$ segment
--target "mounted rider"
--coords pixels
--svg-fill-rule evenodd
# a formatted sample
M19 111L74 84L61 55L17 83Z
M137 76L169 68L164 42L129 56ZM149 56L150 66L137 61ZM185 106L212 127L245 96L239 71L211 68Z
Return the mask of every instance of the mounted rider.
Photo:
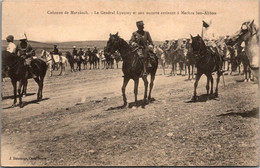
M58 49L56 44L55 46L54 44L54 48L52 52L51 50L51 56L54 63L55 63L54 55L57 56L59 56L59 62L62 62L62 59L61 54Z
M92 51L94 55L95 53L95 56L98 52L97 48L95 46L93 51Z
M162 49L165 51L169 51L169 50L171 46L169 42L169 40L165 40L165 41L162 46Z
M21 57L24 58L26 67L27 67L27 71L26 75L28 79L29 75L28 72L30 72L33 78L37 78L37 77L34 72L32 67L31 64L33 57L34 55L35 57L35 52L29 43L27 43L27 38L25 34L23 34L20 38L20 42L17 47L16 54Z
M218 64L218 69L221 74L223 74L225 72L222 68L222 63L224 59L223 57L222 59L222 57L218 51L217 47L218 47L215 41L213 36L209 34L206 35L209 35L205 37L204 40L205 44L214 55L216 56Z
M84 54L84 52L81 47L78 53L79 61L82 61L82 57Z
M150 35L148 31L144 31L144 25L143 21L138 21L136 23L138 30L132 33L132 36L129 42L129 43L136 52L136 49L139 56L144 58L144 65L143 76L147 76L147 67L151 67L149 54L149 50L151 52L153 52L153 43Z
M6 50L11 53L15 53L16 51L16 45L12 42L14 42L14 36L10 35L6 37L7 43L8 41L7 49Z
M78 53L76 47L77 46L73 46L73 49L72 54L74 59L77 57Z

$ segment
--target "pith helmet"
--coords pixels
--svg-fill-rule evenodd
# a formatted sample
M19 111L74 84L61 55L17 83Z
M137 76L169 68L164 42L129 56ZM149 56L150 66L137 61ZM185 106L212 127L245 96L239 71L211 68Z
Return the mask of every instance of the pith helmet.
M21 35L19 40L27 40L27 36L26 38L25 34L23 34Z

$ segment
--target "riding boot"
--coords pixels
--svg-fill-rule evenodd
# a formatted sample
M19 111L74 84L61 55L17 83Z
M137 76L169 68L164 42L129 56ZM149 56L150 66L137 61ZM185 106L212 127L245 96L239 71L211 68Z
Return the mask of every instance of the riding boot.
M32 78L37 78L37 77L32 68L30 64L28 67L28 69L32 76Z
M144 65L143 76L146 77L147 75L147 66L146 68L147 64L147 60L145 58L144 60L144 64L143 67Z

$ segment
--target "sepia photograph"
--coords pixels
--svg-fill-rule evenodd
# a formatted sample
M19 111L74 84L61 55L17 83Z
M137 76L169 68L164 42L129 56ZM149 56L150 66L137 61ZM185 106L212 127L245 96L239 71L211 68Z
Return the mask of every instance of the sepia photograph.
M259 166L259 10L259 0L79 0L2 0L1 38L1 71L1 167L42 166L218 166Z

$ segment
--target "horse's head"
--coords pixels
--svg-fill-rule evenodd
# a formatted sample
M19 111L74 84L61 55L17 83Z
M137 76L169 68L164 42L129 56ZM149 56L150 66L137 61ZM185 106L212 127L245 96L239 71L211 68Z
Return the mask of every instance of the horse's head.
M199 56L199 54L205 47L206 46L202 38L198 35L194 37L191 35L190 34L192 41L191 45L193 52L194 56L197 57Z
M47 57L46 56L46 50L42 50L41 54L41 58Z
M238 31L232 36L227 40L226 44L229 45L233 45L242 41L246 41L251 37L258 34L258 31L255 24L254 25L254 20L250 21L248 21L243 23L241 26L240 30Z
M119 49L120 40L120 36L119 38L118 33L114 34L114 35L112 34L111 33L108 41L107 44L105 51L106 52L113 54L115 51Z

